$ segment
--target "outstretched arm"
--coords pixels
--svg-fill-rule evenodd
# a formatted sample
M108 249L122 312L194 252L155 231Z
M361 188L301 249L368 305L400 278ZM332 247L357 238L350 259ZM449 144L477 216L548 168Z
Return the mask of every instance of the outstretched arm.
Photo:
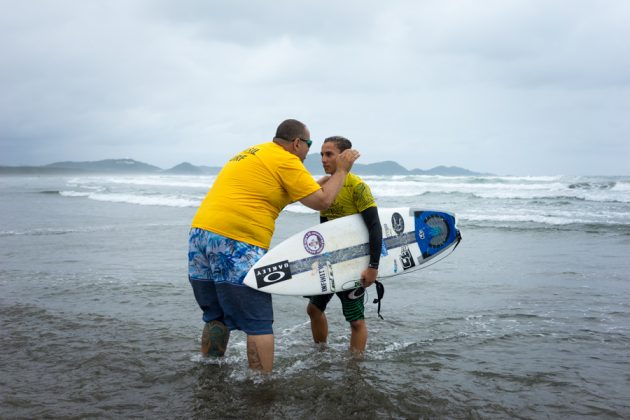
M346 177L356 159L360 156L358 151L352 149L348 149L337 155L337 170L326 181L322 186L321 189L316 191L300 200L300 202L306 206L315 210L325 210L331 205L337 196L343 185Z

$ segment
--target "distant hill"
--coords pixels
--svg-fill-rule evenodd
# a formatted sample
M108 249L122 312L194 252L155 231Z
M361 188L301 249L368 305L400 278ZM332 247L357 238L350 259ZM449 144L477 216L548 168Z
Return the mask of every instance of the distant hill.
M130 159L107 159L98 161L74 162L70 161L54 163L42 166L0 166L0 174L40 174L44 175L89 173L118 173L188 175L217 175L222 167L197 166L188 162L184 162L166 170L160 168L156 166ZM482 176L491 174L475 172L463 168L452 166L438 166L427 170L417 169L409 170L394 161L384 161L369 164L355 163L351 172L361 175L430 175L453 176ZM321 163L321 159L319 153L310 153L304 162L307 169L316 176L324 173Z
M46 168L53 168L71 170L76 170L93 172L116 173L155 173L163 171L159 167L130 159L106 159L106 160L82 162L73 162L69 161L61 162L57 162L43 166Z
M166 174L183 175L215 175L219 173L222 167L200 166L196 166L191 164L187 162L184 162L170 169L162 171Z
M454 166L438 166L428 170L417 169L409 170L405 168L396 162L392 161L384 161L368 164L355 163L352 168L352 172L361 175L429 175L452 176L483 176L492 174L475 172L470 170ZM321 163L321 158L319 154L315 153L310 153L304 162L307 169L314 174L323 174L324 172Z
M177 165L170 169L164 171L164 173L171 174L194 175L199 175L203 174L203 170L199 167L191 164L187 162L184 162L178 165Z
M452 176L491 176L494 174L486 173L482 173L470 171L470 170L455 166L438 166L428 170L414 169L408 172L414 175L429 175Z
M404 174L408 174L408 170L397 163L392 161L385 161L368 164L355 163L352 168L352 172L361 175L385 175ZM324 174L321 162L320 156L315 154L310 154L305 161L305 165L310 172L316 174Z

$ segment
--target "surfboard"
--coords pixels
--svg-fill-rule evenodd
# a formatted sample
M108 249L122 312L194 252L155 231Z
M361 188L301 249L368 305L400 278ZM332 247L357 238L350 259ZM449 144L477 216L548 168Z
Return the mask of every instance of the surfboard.
M250 270L244 280L244 284L260 291L274 294L303 296L327 294L360 287L360 274L369 264L369 235L361 214L355 214L316 225L293 235L270 249ZM455 215L449 212L408 208L379 208L378 212L382 227L383 237L378 279L393 277L419 269L439 255L456 246L461 239Z

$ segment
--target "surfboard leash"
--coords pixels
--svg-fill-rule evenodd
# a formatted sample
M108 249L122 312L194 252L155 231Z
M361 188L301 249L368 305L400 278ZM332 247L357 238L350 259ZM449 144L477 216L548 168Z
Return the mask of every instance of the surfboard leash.
M378 303L377 312L378 316L380 319L384 319L382 315L380 314L381 308L381 300L383 299L384 293L384 285L376 279L375 284L377 292L377 298L373 299L373 303Z

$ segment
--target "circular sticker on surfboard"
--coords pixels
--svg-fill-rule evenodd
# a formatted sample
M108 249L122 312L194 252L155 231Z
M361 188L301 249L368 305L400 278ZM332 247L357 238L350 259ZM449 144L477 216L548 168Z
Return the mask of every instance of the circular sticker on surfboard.
M392 214L391 222L394 230L399 236L404 230L404 220L402 216L398 213L396 212Z
M318 254L322 252L324 248L324 238L319 232L315 231L308 231L304 236L303 241L304 247L307 252L314 255Z

